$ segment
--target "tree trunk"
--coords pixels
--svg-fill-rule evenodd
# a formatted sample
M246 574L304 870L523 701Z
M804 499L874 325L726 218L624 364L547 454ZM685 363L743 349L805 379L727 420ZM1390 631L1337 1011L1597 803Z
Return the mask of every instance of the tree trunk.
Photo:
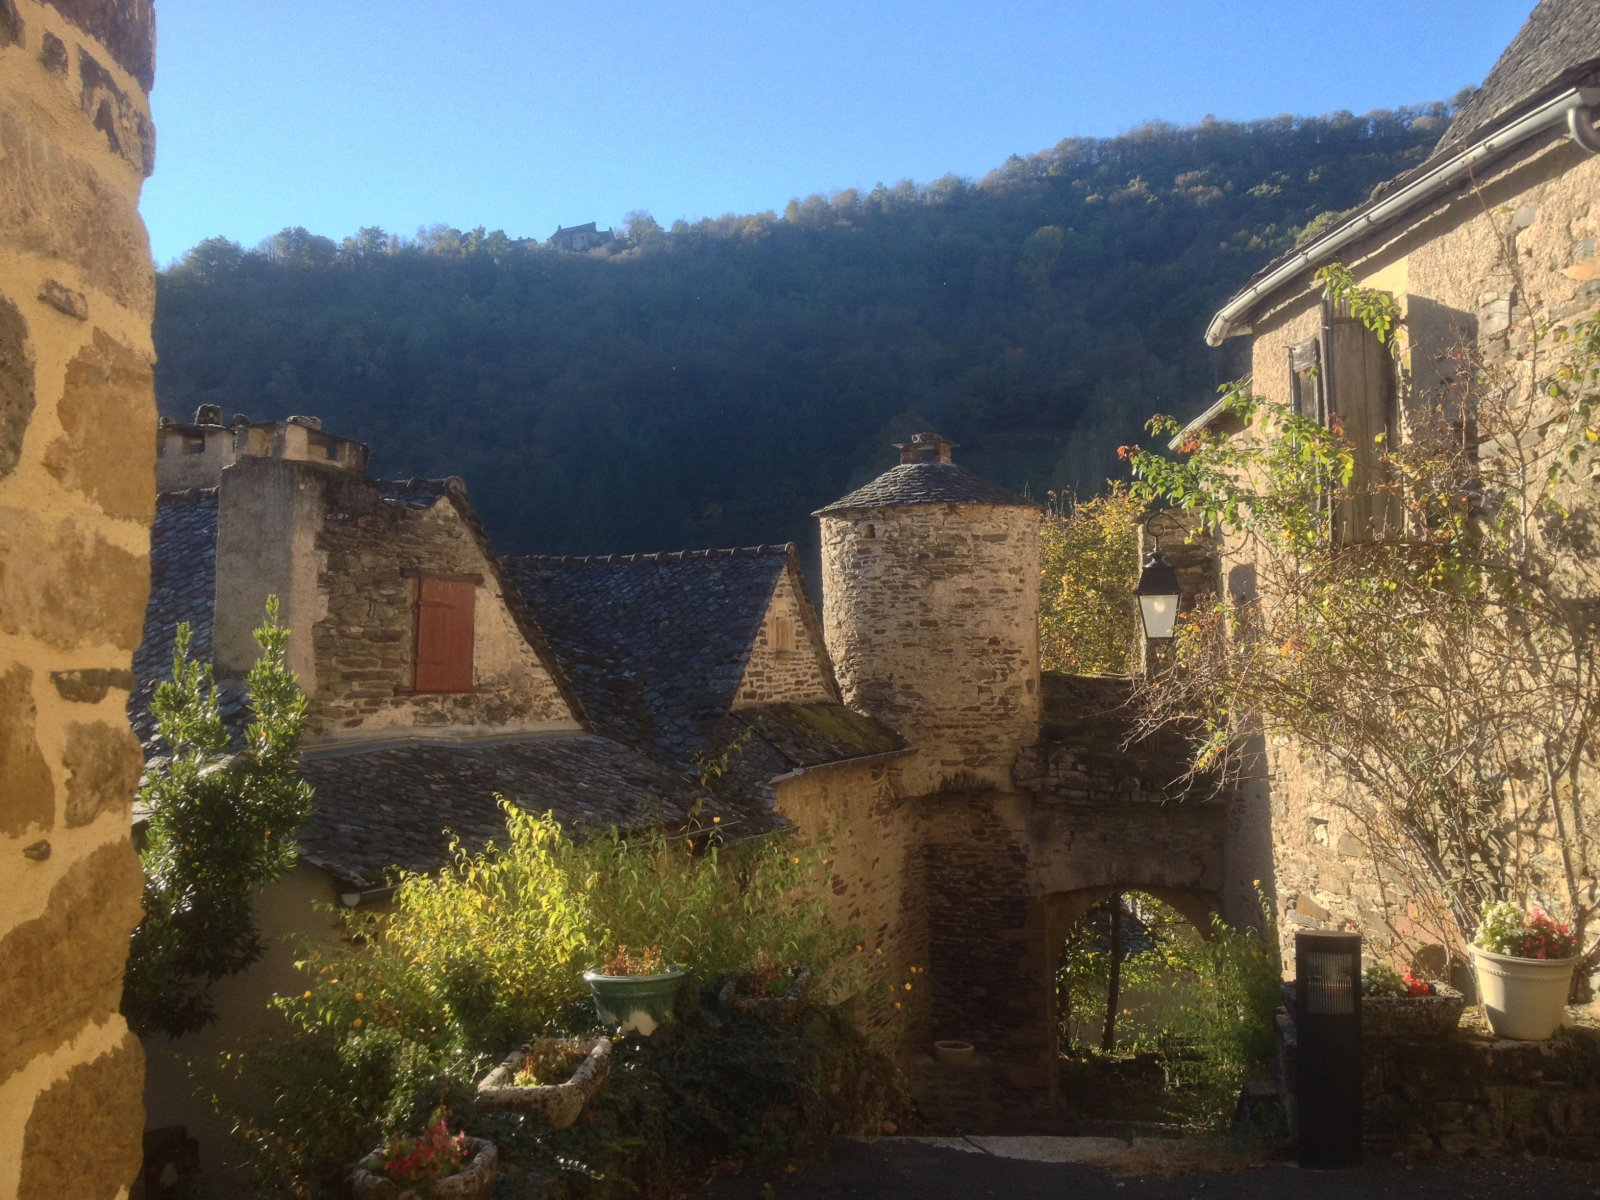
M1111 899L1110 924L1110 964L1106 1016L1101 1043L1102 1052L1110 1053L1115 1049L1116 1023L1120 1000L1120 971L1122 956L1122 941L1121 920L1123 905L1122 893L1116 893Z

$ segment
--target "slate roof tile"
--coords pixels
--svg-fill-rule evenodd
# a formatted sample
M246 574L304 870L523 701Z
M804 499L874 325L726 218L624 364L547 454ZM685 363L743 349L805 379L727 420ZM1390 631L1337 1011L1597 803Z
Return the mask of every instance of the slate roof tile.
M657 825L681 827L700 793L694 782L611 740L584 733L527 736L480 743L410 742L378 748L315 752L302 761L300 775L317 789L315 811L299 832L302 856L349 884L362 889L384 886L391 868L430 872L448 861L449 833L458 836L467 850L478 851L489 841L506 842L505 822L496 794L532 813L551 811L564 828L580 836L612 826ZM782 818L710 795L703 800L700 816L705 823L720 815L720 827L738 835L785 826Z
M505 571L520 590L598 732L680 763L711 743L715 725L731 709L757 635L794 548L761 546L743 549L593 557L528 557L504 559Z
M920 462L894 466L869 483L819 510L814 515L854 510L930 504L969 504L991 506L1038 507L1034 501L990 481L961 465L951 462Z

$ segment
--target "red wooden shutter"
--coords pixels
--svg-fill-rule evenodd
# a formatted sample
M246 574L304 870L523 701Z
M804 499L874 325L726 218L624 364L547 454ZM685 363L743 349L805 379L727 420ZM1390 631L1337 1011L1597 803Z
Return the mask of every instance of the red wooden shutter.
M471 691L473 683L474 612L476 588L472 583L420 578L416 630L414 690L418 692L457 693Z

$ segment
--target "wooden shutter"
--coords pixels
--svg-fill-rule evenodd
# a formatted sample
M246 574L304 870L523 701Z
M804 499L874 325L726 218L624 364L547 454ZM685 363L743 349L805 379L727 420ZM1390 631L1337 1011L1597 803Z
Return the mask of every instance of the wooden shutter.
M1330 424L1337 424L1352 447L1357 461L1351 485L1356 495L1339 506L1339 536L1348 541L1365 540L1398 521L1396 507L1371 491L1380 478L1382 456L1395 431L1395 398L1396 366L1390 350L1355 317L1325 305L1323 384ZM1386 440L1381 444L1376 440L1381 434Z
M1289 352L1291 404L1295 415L1322 423L1325 412L1322 395L1322 382L1320 340L1314 336L1291 347Z
M476 589L474 584L423 577L419 579L415 647L414 691L418 692L457 693L471 691L473 683L474 616Z

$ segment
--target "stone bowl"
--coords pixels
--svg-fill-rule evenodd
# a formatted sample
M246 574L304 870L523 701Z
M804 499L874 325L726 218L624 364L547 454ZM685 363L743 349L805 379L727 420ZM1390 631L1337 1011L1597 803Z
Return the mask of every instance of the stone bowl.
M748 996L739 994L737 990L738 978L731 979L725 983L718 995L718 1007L728 1011L784 1017L791 1016L804 998L813 976L811 967L791 968L789 990L783 996Z
M465 1146L470 1156L461 1172L446 1179L417 1183L400 1183L356 1165L350 1180L354 1200L487 1200L492 1196L497 1171L498 1151L493 1141L468 1136ZM373 1153L381 1154L384 1147L380 1147Z
M1423 997L1362 997L1362 1037L1414 1038L1446 1036L1456 1029L1465 1005L1465 999L1459 991L1439 981L1429 981L1434 989L1435 995Z
M565 1129L575 1123L583 1108L608 1077L613 1045L608 1037L592 1039L545 1039L524 1045L510 1055L477 1085L477 1099L480 1107L488 1110L513 1111L539 1116L554 1129ZM552 1041L568 1049L586 1051L587 1057L567 1080L559 1084L520 1086L513 1082L530 1053L540 1044Z
M954 1066L971 1066L976 1051L973 1045L962 1040L938 1040L934 1044L935 1055L941 1063Z

